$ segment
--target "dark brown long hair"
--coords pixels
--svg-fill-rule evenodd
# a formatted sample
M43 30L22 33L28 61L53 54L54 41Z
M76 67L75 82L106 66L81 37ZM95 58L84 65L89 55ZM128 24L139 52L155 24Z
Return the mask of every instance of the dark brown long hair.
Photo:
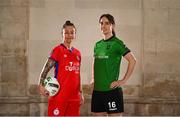
M99 19L99 24L100 22L100 20L104 17L106 17L112 25L115 25L115 21L113 16L110 14L104 14L102 15L101 15ZM113 36L116 36L114 29L112 31Z

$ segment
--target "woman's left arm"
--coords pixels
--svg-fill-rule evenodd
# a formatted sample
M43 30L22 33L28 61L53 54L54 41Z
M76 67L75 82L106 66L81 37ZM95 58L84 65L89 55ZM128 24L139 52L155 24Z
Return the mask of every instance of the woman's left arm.
M128 66L125 74L123 78L123 79L116 81L112 82L110 87L112 88L116 88L119 87L125 83L130 77L134 69L136 62L136 60L133 54L131 53L133 52L129 52L129 53L124 56L124 57L128 62Z

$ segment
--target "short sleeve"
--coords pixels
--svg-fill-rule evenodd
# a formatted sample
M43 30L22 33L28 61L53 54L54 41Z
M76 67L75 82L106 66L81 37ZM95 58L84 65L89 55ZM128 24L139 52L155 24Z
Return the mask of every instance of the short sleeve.
M131 51L130 50L124 43L125 42L119 41L118 46L118 50L121 55L124 56Z
M55 47L52 51L49 58L53 60L58 61L58 60L60 53L60 48L59 47Z

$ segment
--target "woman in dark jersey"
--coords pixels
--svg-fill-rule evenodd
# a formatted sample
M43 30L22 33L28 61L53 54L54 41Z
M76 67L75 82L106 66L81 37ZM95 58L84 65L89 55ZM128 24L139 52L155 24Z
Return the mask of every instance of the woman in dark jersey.
M121 39L117 38L114 31L115 23L114 18L112 15L108 14L104 14L100 17L99 21L101 30L103 35L103 39L102 39L95 44L94 51L93 75L92 82L90 82L94 85L93 94L92 92L91 110L95 116L99 115L102 116L113 115L117 116L121 116L124 111L123 94L121 86L128 80L132 73L136 62L135 58L129 48L125 45ZM126 72L123 78L119 80L118 81L119 76L120 66L122 57L124 57L128 62L128 67Z

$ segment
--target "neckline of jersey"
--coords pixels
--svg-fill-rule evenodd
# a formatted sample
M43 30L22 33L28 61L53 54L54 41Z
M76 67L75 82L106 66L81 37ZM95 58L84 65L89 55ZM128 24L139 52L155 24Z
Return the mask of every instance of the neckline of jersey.
M70 49L66 47L63 43L59 44L66 49L71 52L75 49L72 47Z
M109 38L105 40L103 38L104 43L105 42L112 40L115 36L114 35Z

